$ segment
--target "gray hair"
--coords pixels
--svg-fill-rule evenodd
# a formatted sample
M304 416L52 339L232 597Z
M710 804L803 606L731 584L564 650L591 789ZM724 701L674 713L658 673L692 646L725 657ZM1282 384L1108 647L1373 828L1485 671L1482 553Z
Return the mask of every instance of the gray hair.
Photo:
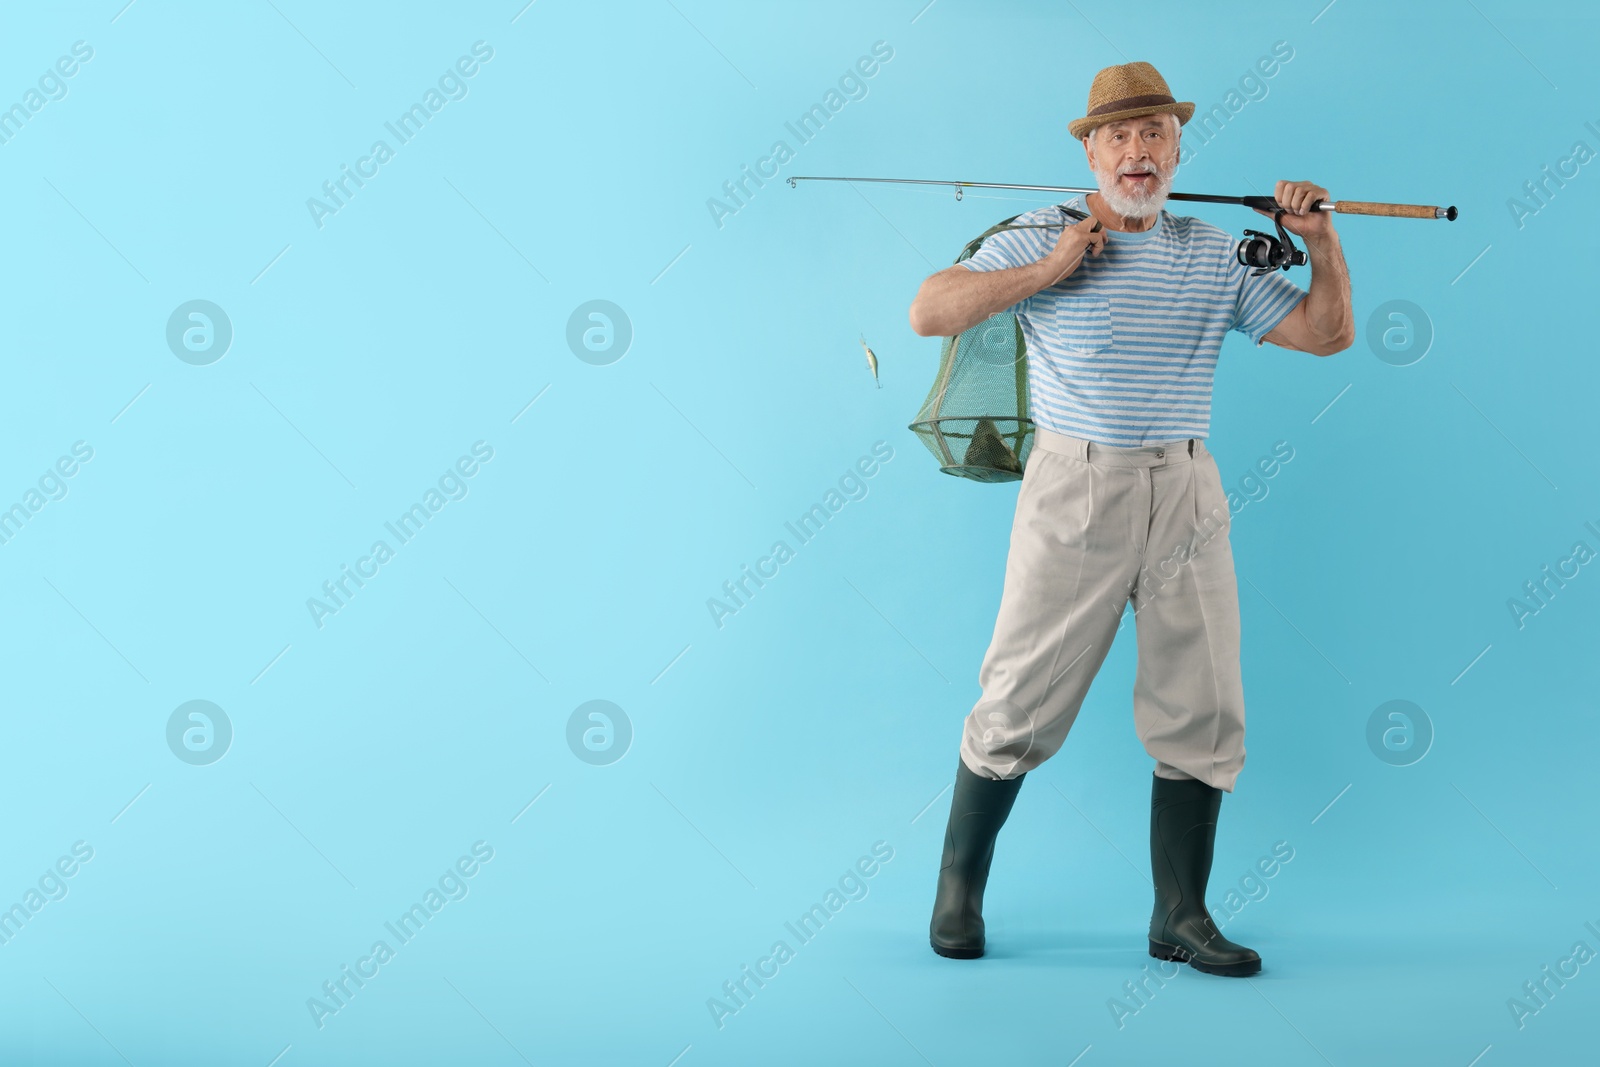
M1165 116L1171 120L1167 125L1170 132L1176 138L1181 139L1182 132L1181 125L1176 114L1170 111L1157 113ZM1099 144L1100 132L1111 127L1112 123L1105 123L1091 129L1084 139L1089 144ZM1152 116L1140 116L1139 119L1118 121L1140 121L1144 118Z

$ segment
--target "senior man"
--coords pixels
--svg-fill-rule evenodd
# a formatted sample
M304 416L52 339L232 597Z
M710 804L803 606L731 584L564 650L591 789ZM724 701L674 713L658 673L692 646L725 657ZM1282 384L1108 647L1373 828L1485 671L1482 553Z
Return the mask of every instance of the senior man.
M1150 843L1155 902L1149 930L1149 955L1215 974L1245 976L1261 970L1259 953L1222 937L1204 904L1222 792L1232 792L1245 758L1237 592L1228 534L1229 507L1215 462L1205 446L1216 357L1227 331L1323 357L1348 348L1355 338L1348 276L1331 215L1307 207L1329 191L1308 181L1278 181L1274 191L1285 229L1305 239L1311 268L1309 293L1276 270L1253 276L1235 257L1235 238L1212 224L1163 209L1179 164L1181 127L1194 114L1193 102L1177 102L1152 64L1136 62L1101 69L1093 79L1085 116L1068 124L1100 188L1081 201L1090 216L1075 224L1054 206L1026 213L1016 223L1060 224L1059 238L1042 228L999 231L970 258L925 279L910 309L911 326L922 336L953 336L1003 310L1016 313L1024 333L1034 444L1019 491L997 621L979 676L983 695L965 719L930 932L931 947L946 958L976 958L984 953L982 901L997 837L1026 774L1060 749L1131 601L1134 605L1138 654L1133 706L1136 733L1153 759Z

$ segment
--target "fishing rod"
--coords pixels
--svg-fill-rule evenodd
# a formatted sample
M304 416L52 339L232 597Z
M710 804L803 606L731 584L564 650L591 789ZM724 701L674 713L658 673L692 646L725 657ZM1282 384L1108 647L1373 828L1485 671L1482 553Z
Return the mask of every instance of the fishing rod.
M1305 250L1297 248L1281 220L1286 211L1272 196L1235 196L1189 193L1168 193L1169 200L1241 205L1272 214L1277 236L1248 228L1235 250L1237 262L1253 269L1252 276L1257 276L1279 269L1287 271L1293 266L1305 265L1308 261ZM1319 198L1307 205L1309 210L1390 217L1456 220L1458 213L1456 207L1352 201L1326 201ZM801 181L831 181L953 186L957 200L963 199L964 188L985 188L1086 194L1099 192L1099 188L883 178L860 178L825 176L791 176L786 180L792 189Z
M1404 218L1443 219L1453 221L1458 217L1457 207L1353 201L1326 201L1318 199L1309 204L1310 209L1351 214ZM835 181L954 186L956 200L962 199L964 188L982 188L1086 194L1101 192L1097 187L1078 187L907 179L822 176L791 176L786 181L792 189L800 181ZM1167 195L1172 200L1240 205L1268 212L1281 211L1281 207L1272 196L1233 196L1174 192Z

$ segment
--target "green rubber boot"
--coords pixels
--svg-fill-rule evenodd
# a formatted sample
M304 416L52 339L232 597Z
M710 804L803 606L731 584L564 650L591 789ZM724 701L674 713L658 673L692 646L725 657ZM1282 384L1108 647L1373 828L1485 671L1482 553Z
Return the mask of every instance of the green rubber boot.
M948 958L969 959L983 956L985 939L982 902L997 835L1010 811L1025 774L1006 780L993 780L971 772L959 758L957 772L930 930L930 943L935 952Z
M1225 976L1249 976L1261 970L1261 959L1255 951L1222 937L1205 905L1205 893L1212 863L1216 824L1222 791L1196 779L1172 780L1153 775L1151 830L1151 858L1156 900L1149 931L1149 954L1157 959L1187 962L1198 971Z

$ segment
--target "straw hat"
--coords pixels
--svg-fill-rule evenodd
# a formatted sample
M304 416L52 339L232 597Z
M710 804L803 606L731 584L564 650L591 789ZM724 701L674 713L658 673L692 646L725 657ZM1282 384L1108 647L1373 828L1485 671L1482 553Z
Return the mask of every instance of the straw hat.
M1191 118L1195 108L1194 102L1175 102L1166 82L1149 62L1136 61L1101 69L1094 78L1089 93L1086 116L1068 123L1068 128L1073 138L1082 140L1093 129L1106 123L1164 112L1175 113L1181 126Z

